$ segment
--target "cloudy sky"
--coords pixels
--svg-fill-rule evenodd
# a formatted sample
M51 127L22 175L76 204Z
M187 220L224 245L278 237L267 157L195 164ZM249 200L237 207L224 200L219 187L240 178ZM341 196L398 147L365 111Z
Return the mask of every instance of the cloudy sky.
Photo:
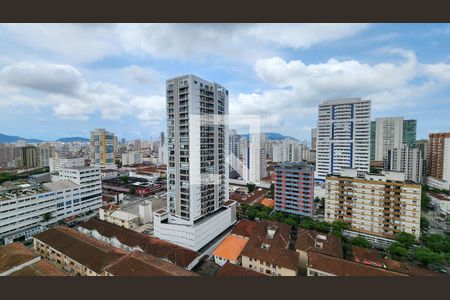
M387 116L401 116L418 119L418 138L425 138L429 132L446 131L450 125L450 25L444 24L179 24L2 24L0 30L0 133L51 140L68 136L88 136L90 129L101 127L115 132L119 137L148 139L156 137L165 126L164 80L168 78L190 73L221 84L230 91L230 114L256 114L261 116L264 131L273 131L303 139L310 139L310 127L315 127L317 116L317 105L326 100L355 97L372 99L372 118Z

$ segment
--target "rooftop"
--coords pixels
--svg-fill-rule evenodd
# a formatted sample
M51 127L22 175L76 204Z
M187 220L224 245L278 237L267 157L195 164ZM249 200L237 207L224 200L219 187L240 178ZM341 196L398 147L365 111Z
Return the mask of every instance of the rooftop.
M138 246L146 253L161 258L166 259L179 266L186 267L198 257L200 253L187 249L147 235L142 233L140 233L97 219L91 219L86 222L81 224L80 227L87 229L91 231L96 230L101 235L110 238L115 237L123 244L133 247Z
M156 257L139 251L135 251L117 260L105 268L106 271L115 276L198 276L198 275L181 267L165 261Z
M18 242L13 243L5 246L0 246L0 273L5 272L15 267L25 263L38 257L33 251L22 244Z
M42 259L37 262L23 268L15 272L10 274L9 276L63 276L67 276L67 274L46 260Z
M262 276L266 276L266 275L237 265L232 264L227 262L221 267L216 275L216 276L223 277L228 277L232 276L241 277Z
M43 184L44 188L50 191L57 191L59 190L73 188L78 186L77 184L68 179L63 179L65 180L59 180L52 182L45 183Z
M309 263L308 267L327 273L332 274L338 276L405 276L407 275L396 272L351 261L336 257L323 254L316 252L310 252L309 257Z
M430 195L435 198L439 200L448 201L450 201L450 198L443 194L441 194L433 192L429 192Z
M297 234L297 238L295 246L296 250L308 252L313 251L337 257L343 258L343 253L342 242L341 238L332 235L320 233L314 230L309 230L301 228L298 228Z
M126 254L126 252L120 249L114 247L78 232L75 230L67 227L59 226L50 229L34 236L34 238L46 244L83 265L96 272L101 273L105 267Z
M127 211L116 210L110 215L114 218L125 221L130 221L135 219L139 217L137 215L126 212Z
M291 226L289 225L273 221L264 220L264 221L257 222L255 228L251 234L248 242L242 252L242 255L270 263L274 265L291 269L297 270L298 266L298 254L294 251L288 249L290 238Z
M257 225L257 223L253 221L245 220L240 220L233 229L231 233L236 235L243 236L248 238L251 236L255 229Z
M242 251L246 245L249 239L233 235L229 235L222 241L218 247L214 250L213 255L232 261L237 261Z
M267 198L265 198L261 200L260 204L264 206L269 208L273 208L275 204L275 200Z

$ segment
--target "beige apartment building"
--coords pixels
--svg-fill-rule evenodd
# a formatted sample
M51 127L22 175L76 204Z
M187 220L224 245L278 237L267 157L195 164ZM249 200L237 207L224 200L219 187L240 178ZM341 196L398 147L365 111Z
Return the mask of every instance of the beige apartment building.
M406 232L419 237L420 233L420 219L421 185L405 181L404 173L394 172L385 172L381 174L365 174L365 178L357 178L355 170L347 169L338 176L327 176L326 181L325 216L325 221L330 222L341 220L348 222L352 230L372 235L390 238L401 232Z

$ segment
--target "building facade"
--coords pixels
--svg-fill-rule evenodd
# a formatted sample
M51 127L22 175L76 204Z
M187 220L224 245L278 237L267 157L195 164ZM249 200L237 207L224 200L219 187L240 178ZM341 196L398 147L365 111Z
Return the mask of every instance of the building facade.
M90 158L92 166L99 166L103 168L115 168L114 154L114 150L116 143L114 134L103 129L96 129L91 132L90 141Z
M432 178L427 179L427 184L431 184L436 181L440 182L439 186L444 187L448 190L450 181L450 132L448 133L433 133L429 135L428 146L428 157L427 162L428 176Z
M355 168L361 173L369 171L370 163L370 124L371 100L354 99L336 100L327 101L319 106L316 161L316 172L315 177L323 182L328 174L339 174L341 168Z
M416 148L411 148L407 145L403 143L403 146L398 148L392 148L388 150L386 158L384 162L384 170L389 171L403 172L405 175L405 179L417 183L421 183L423 174L422 175L423 167L423 155L420 149Z
M375 122L376 123L375 144L375 160L380 161L384 161L387 156L387 151L392 148L398 148L402 146L403 142L403 117L388 117L386 118L377 118Z
M311 217L313 216L314 184L314 168L304 163L283 163L276 165L275 170L274 198L276 202L275 209L278 211Z
M207 223L206 219L213 219L218 231L226 229L235 222L235 209L224 203L229 199L228 125L225 120L228 110L228 90L216 83L209 82L193 75L186 75L167 80L166 84L167 108L167 140L168 154L167 177L167 214L159 213L157 219L155 211L155 236L186 247L197 250L221 233L210 231L205 237L201 224ZM234 215L224 219L221 217L224 210ZM182 241L178 237L179 233L183 234ZM189 234L192 238L186 239Z
M243 146L242 150L243 176L243 180L249 182L257 183L261 182L261 179L267 177L267 157L265 145L266 138L264 133L255 133L250 135L246 143L240 144Z
M143 156L141 152L135 151L128 151L130 152L122 153L122 165L125 166L138 164L142 164L143 160Z
M356 177L356 170L345 170L341 176L328 176L326 183L325 214L325 221L330 222L341 220L349 223L351 230L359 231L365 233L390 238L403 231L419 237L420 233L421 189L421 185L412 183L405 182L404 173L394 172L386 172L382 175L378 174L366 174L364 179Z
M48 183L40 184L21 184L5 188L0 188L0 238L6 244L23 237L27 238L38 232L42 231L47 225L91 211L97 210L102 205L102 190L100 176L100 169L96 167L78 167L72 168L61 169L57 180Z

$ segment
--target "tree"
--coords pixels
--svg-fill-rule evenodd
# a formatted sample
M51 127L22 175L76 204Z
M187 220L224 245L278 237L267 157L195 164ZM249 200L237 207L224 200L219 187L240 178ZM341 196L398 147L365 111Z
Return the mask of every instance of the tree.
M253 192L255 190L256 186L255 184L251 183L247 183L246 187L247 187L249 193Z
M274 184L271 184L269 193L268 194L268 198L272 198L273 200L274 196Z
M388 252L391 257L392 258L398 260L404 260L408 255L408 249L404 247L405 246L398 242L394 242L388 249Z
M129 176L124 176L120 177L120 178L124 184L127 184L131 181L130 180Z
M434 252L428 248L424 247L417 247L415 250L414 255L415 259L421 263L422 265L427 266L431 264L436 265L441 265L443 262L443 257L438 253Z
M284 218L284 223L289 225L293 225L295 226L297 225L297 221L294 219L290 218L286 218L285 220Z
M406 248L409 248L416 243L416 238L414 235L404 232L400 232L402 233L399 233L395 239L395 240L401 244Z
M450 237L437 234L431 234L427 235L423 235L421 238L421 241L424 246L435 252L440 253L450 253Z
M429 230L430 226L430 222L425 217L421 217L420 222L420 227L422 232L427 232Z
M431 199L426 192L422 191L421 196L421 206L422 210L427 211L429 210L430 202L431 204Z
M339 220L335 220L331 225L331 233L336 236L341 237L343 232L343 230L345 230L349 228L349 224L346 222Z
M51 220L52 218L52 213L50 212L45 213L43 216L42 216L45 222L47 222Z
M362 237L355 237L351 239L351 244L357 246L365 248L372 248L372 245L366 238Z

